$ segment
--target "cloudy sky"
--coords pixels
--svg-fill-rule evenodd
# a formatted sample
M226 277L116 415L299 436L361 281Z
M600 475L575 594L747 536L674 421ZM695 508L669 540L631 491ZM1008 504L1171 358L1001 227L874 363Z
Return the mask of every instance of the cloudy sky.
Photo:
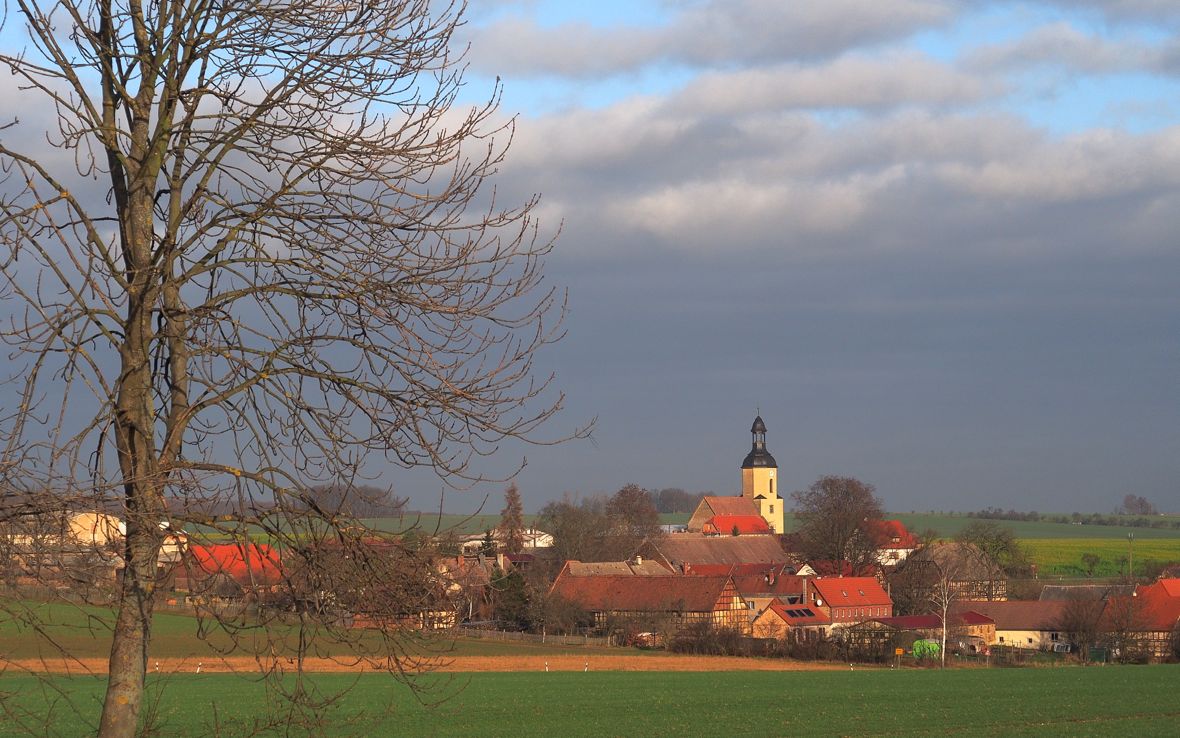
M1109 511L1129 492L1180 513L1180 2L1172 0L1045 0L1041 2L918 0L472 0L461 42L469 45L466 102L480 102L500 79L505 115L517 114L514 143L497 182L500 199L515 202L541 192L544 223L561 238L547 269L552 283L569 289L568 336L538 359L567 395L566 409L548 429L557 437L596 417L594 439L551 447L505 447L485 471L500 474L528 455L518 481L529 511L566 493L612 492L627 483L736 494L751 421L761 411L783 491L803 488L823 474L853 475L873 484L891 510L973 510L992 505L1046 511ZM442 483L428 475L392 470L382 479L423 509L437 506ZM501 508L501 483L445 497L449 509Z
M1048 511L1108 511L1130 491L1180 511L1180 247L1180 4L1170 0L1077 0L1039 3L932 0L667 0L476 2L467 28L472 96L500 77L506 111L519 113L516 139L500 183L510 193L540 192L549 224L562 223L559 252L548 264L552 280L570 288L569 337L543 357L569 398L555 434L597 416L594 441L531 450L519 482L529 509L566 492L612 491L625 483L736 493L751 420L760 409L785 490L802 488L822 474L854 475L874 484L892 510L977 509L991 505ZM398 490L425 501L439 487L410 477Z

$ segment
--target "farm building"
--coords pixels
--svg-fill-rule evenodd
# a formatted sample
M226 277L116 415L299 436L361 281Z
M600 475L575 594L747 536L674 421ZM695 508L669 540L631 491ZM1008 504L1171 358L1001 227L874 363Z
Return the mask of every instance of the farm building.
M902 566L898 567L898 573L904 572L916 580L923 580L932 585L941 578L944 572L949 577L952 591L957 599L977 601L1002 601L1007 599L1007 578L1003 570L971 543L945 542L925 547L909 555Z
M673 573L667 568L654 561L646 560L641 557L637 557L633 560L621 562L583 562L576 560L567 560L563 566L562 572L568 576L580 577L585 576L667 576Z
M701 624L747 631L749 622L748 607L729 576L678 576L595 575L575 576L564 567L549 591L593 614L596 627L607 628L614 622L629 621L648 624L648 628L674 632L685 626ZM663 628L653 627L657 623L663 624Z
M640 546L639 553L643 559L656 561L673 571L685 574L689 569L702 565L758 565L791 564L791 560L779 544L777 537L764 535L734 536L708 536L692 532L666 536L658 540L647 540Z
M977 612L967 610L953 613L948 618L948 632L959 638L966 637L976 639L983 645L995 642L996 623L992 618ZM897 631L915 632L920 638L940 638L942 631L942 617L938 614L917 615L877 618L872 621Z
M994 644L1026 649L1051 649L1056 643L1064 641L1058 625L1069 602L1062 600L1038 601L962 601L954 604L954 613L973 611L992 619L995 625L995 639Z
M502 545L503 533L499 528L484 533L470 534L463 537L460 543L460 551L466 555L473 555L479 552L484 548L487 537L489 533L497 549ZM523 546L524 550L532 550L550 548L554 545L553 534L531 527L522 531Z
M1175 635L1180 627L1180 578L1160 579L1152 584L1137 587L1132 595L1115 596L1108 599L1100 620L1101 628L1115 648L1136 652L1149 659L1157 660L1165 658L1172 654Z

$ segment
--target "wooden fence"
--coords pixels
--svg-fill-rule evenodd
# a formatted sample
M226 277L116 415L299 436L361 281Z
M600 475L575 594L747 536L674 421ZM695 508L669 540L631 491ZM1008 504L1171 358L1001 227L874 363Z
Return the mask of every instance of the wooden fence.
M469 638L491 640L539 643L555 645L584 646L594 646L607 647L615 645L611 638L585 635L567 635L539 634L509 631L478 629L459 626L453 631L456 636Z

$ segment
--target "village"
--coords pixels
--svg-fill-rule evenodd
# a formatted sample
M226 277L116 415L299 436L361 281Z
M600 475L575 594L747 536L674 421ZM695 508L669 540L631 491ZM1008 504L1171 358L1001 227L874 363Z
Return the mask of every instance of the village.
M347 629L379 628L481 637L510 633L541 640L576 636L599 643L701 653L872 663L925 662L1021 663L1043 657L1081 661L1149 662L1180 659L1180 566L1165 567L1153 580L1039 582L1015 571L984 545L962 540L922 539L896 519L866 519L852 531L842 555L825 559L809 557L800 533L785 530L786 501L777 491L777 463L766 447L766 426L759 416L751 427L751 447L741 465L741 495L703 496L685 525L653 525L651 515L608 553L589 560L560 557L554 534L525 524L507 508L501 525L480 534L404 537L358 527L341 538L290 537L286 545L262 540L224 540L207 527L160 521L156 608L224 618L279 618L309 611ZM111 603L122 571L123 522L115 515L93 510L23 510L9 506L3 531L3 584L16 598ZM616 495L642 507L647 495L631 485Z

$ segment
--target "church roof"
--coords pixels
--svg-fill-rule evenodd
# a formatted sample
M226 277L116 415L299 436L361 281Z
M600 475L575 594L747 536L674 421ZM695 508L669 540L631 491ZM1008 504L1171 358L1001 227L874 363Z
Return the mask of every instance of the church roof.
M707 505L714 515L739 515L743 516L754 515L759 515L758 509L750 499L738 496L709 496L702 497L702 504Z
M746 456L742 463L741 468L751 468L760 467L777 468L777 463L773 456L763 448L753 448Z

